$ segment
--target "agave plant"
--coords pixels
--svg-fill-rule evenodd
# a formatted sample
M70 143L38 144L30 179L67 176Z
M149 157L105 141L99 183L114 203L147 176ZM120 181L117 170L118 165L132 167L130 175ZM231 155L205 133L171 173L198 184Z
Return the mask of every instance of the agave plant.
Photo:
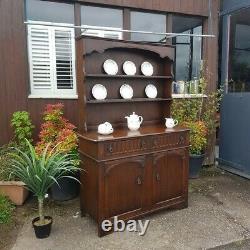
M38 199L39 221L42 226L45 222L44 211L44 199L47 192L50 187L56 182L58 186L58 180L62 178L71 178L77 181L79 181L74 177L67 175L80 169L75 166L73 159L74 159L73 154L63 154L57 151L58 144L52 150L48 150L50 146L49 143L43 151L42 155L36 153L35 149L27 139L26 141L29 149L26 153L17 148L14 148L14 153L11 153L12 158L11 162L12 166L12 170L11 175L15 176L25 183L27 187Z

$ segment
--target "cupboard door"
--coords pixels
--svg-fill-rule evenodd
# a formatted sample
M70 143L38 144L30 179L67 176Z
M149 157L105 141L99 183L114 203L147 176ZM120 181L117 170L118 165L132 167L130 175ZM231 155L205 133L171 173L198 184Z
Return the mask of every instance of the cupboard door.
M136 212L136 210L140 210L142 207L142 199L144 180L144 174L145 156L140 157L133 157L119 160L111 161L105 163L104 185L105 193L105 199L106 217L111 217L117 215L125 214L131 212Z
M184 195L186 186L187 180L188 179L186 175L187 169L187 162L188 158L186 156L186 150L184 149L178 149L180 150L176 150L168 151L167 159L168 175L168 199L170 199L180 197Z
M153 160L153 204L161 204L169 201L173 199L177 199L182 197L185 193L187 178L186 174L187 172L186 153L185 149L181 149L177 150L172 150L159 153L155 154Z

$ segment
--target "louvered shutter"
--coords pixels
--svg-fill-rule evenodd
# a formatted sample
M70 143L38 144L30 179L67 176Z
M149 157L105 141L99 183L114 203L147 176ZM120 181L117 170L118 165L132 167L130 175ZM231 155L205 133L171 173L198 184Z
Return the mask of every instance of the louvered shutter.
M31 92L31 96L38 97L64 98L65 97L76 96L75 64L75 50L74 29L72 28L57 27L34 25L28 25L28 38L29 56L30 72Z
M53 74L52 69L52 56L51 37L51 33L48 27L40 26L28 26L28 31L29 53L30 74L31 88L31 93L34 94L47 95L45 94L51 93L52 89Z
M56 28L54 32L55 42L55 66L56 70L55 74L56 80L56 92L66 94L75 94L75 55L74 51L75 51L74 33L74 29Z

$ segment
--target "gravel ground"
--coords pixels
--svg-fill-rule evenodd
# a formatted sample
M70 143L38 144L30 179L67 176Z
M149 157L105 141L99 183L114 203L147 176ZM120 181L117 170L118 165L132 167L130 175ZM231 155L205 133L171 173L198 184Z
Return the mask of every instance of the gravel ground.
M206 249L216 249L220 250L227 249L250 249L250 181L224 172L214 168L210 168L203 171L201 178L190 181L189 190L189 208L181 210L172 210L166 211L147 217L150 221L149 227L145 236L140 236L136 233L125 232L121 233L114 233L102 238L98 238L96 224L89 216L83 218L79 217L79 198L69 202L59 203L49 202L47 210L47 214L53 215L54 221L51 235L48 239L40 240L36 239L31 224L31 219L35 213L35 204L32 200L25 205L32 212L31 215L24 217L24 225L19 231L15 244L10 244L8 249L19 250L54 250L85 249L96 250L103 249L107 250L126 249L169 249L173 250Z

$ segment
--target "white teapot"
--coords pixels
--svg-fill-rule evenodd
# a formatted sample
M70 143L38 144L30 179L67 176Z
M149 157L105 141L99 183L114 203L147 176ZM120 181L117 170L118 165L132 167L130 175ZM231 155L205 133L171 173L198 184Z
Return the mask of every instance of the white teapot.
M172 128L176 126L177 124L178 126L178 121L173 119L174 118L165 118L166 122L165 124L167 128Z
M132 131L135 131L139 129L141 124L143 121L143 117L141 116L139 116L133 112L134 113L129 116L124 117L127 119L128 128Z
M108 122L107 122L100 124L98 127L98 133L104 135L108 135L112 133L113 133L113 129L111 124Z

